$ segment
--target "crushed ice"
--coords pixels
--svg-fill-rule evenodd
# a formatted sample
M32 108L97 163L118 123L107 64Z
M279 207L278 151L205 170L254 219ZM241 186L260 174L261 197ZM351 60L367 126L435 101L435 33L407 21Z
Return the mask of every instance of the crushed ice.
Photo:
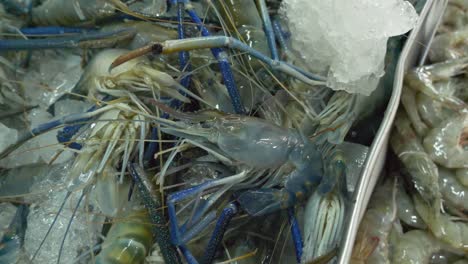
M376 88L379 79L384 73L384 59L386 51L387 38L405 33L413 28L417 22L418 16L414 8L408 1L398 0L284 0L280 11L287 22L291 33L292 48L300 53L310 70L328 75L327 86L335 90L345 90L352 93L357 93L368 95Z
M35 199L31 205L27 221L28 223L24 245L27 254L30 258L38 248L49 228L59 210L60 206L65 198L67 191L63 186L67 179L68 164L54 166L50 171L47 176L35 182L30 191L32 193L41 190L48 190L39 196L35 196ZM100 223L104 220L97 208L92 199L84 199L79 206L69 230L64 245L61 258L61 263L73 263L78 256L88 251L94 247L98 240L97 234L100 232ZM58 257L61 244L74 209L77 205L81 191L71 193L51 232L45 241L39 253L36 257L34 263L55 263Z

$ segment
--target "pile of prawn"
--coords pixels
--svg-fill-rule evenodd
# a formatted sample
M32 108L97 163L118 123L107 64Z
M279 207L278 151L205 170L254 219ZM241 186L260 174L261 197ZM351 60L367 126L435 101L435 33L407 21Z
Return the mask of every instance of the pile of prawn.
M48 0L42 1L0 0L0 87L0 132L5 136L0 145L0 193L1 219L0 263L228 263L324 263L336 259L356 183L373 137L366 122L377 125L392 86L393 72L405 38L395 38L389 42L387 67L388 71L373 94L368 96L332 90L326 87L326 73L312 73L289 44L291 37L278 10L282 1L248 0L225 1L149 0ZM453 196L453 209L462 212L457 197ZM428 140L437 141L440 129L428 135ZM460 117L445 126L460 127ZM459 107L450 95L445 103ZM435 151L428 159L442 161ZM438 195L431 202L437 203Z
M468 89L468 1L451 0L448 5L444 17L429 51L427 64L410 70L406 75L401 100L401 106L397 115L390 142L395 158L389 158L386 175L382 175L382 184L376 188L359 230L353 253L352 263L468 263L468 99L467 95Z

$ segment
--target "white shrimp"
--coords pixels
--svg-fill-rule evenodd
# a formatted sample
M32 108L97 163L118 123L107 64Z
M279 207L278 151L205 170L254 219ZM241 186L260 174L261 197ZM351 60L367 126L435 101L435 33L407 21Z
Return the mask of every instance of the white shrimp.
M361 223L358 231L353 254L353 263L390 263L390 253L389 236L393 226L394 221L396 220L397 212L396 196L397 194L396 183L393 179L379 186L374 190L373 197Z
M468 57L463 57L463 58L451 60L419 67L409 72L405 77L405 84L415 90L424 93L433 99L441 102L448 107L453 109L462 111L462 110L467 108L467 104L462 100L454 96L453 95L453 89L445 90L444 85L440 85L440 83L445 83L455 76L465 73L468 66Z
M438 183L438 169L436 165L425 151L418 137L411 127L411 124L404 112L399 111L395 120L395 128L392 133L390 142L393 149L403 163L408 172L415 187L425 200L432 205L435 211L439 211L441 199L441 196Z
M446 120L430 131L424 139L423 144L426 151L433 161L448 168L468 168L468 151L466 148L468 144L468 114L462 114Z
M448 249L449 247L443 244L430 234L422 230L412 230L404 234L398 239L393 252L393 263L406 264L427 264L431 263L431 258L434 253L436 253L442 249Z
M468 187L462 185L455 176L454 172L450 170L446 169L442 167L439 167L439 184L442 195L446 202L455 207L459 210L468 210Z
M417 108L416 98L416 94L417 92L410 88L406 86L404 86L402 91L401 100L402 105L406 111L414 129L419 136L424 136L427 132L429 129L427 125L423 122Z
M468 55L468 28L459 31L449 32L436 36L431 46L431 49L429 53L429 57L432 62L441 62L446 60L462 58Z
M417 212L414 206L414 204L410 196L408 195L403 187L400 183L399 186L398 193L396 197L397 209L398 218L406 224L413 227L423 229L427 227Z
M468 8L468 4L466 0L451 0L448 5L444 13L443 17L442 24L439 29L440 32L453 31L459 30L465 28L468 23L468 14L467 10Z
M426 124L431 128L439 125L442 121L447 119L452 116L455 112L444 106L440 101L434 100L430 97L423 93L418 93L416 96L416 105L418 109L418 112L425 124Z
M418 196L414 196L414 200L416 209L423 219L428 226L430 230L434 236L450 245L456 249L460 249L466 251L468 250L468 223L461 221L457 221L453 220L451 216L437 212L436 212L426 203Z
M457 169L455 174L458 180L463 186L468 187L468 170L467 168L463 168L461 169Z

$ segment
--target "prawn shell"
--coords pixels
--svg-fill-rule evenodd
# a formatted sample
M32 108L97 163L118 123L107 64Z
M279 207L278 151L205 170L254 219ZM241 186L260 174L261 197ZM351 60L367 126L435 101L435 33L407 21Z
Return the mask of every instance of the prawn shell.
M426 151L432 160L438 164L448 168L468 168L468 150L465 150L466 139L468 132L468 114L464 114L447 120L443 122L438 126L431 130L425 138L423 144Z
M60 25L65 26L72 25L76 25L76 23L94 19L111 15L114 13L115 9L113 5L107 0L65 0L67 1L59 0L46 0L39 6L32 9L32 22L36 25Z
M118 219L116 223L113 224L102 246L102 249L100 253L96 258L96 264L105 264L116 263L120 264L135 263L143 263L146 256L149 252L153 241L153 236L151 227L147 213L143 211L138 211L122 219Z

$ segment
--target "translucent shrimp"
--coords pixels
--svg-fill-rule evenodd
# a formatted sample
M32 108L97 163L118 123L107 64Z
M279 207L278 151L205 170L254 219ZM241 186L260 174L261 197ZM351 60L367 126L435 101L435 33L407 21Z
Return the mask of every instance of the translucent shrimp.
M439 82L445 82L455 76L465 73L468 65L468 56L463 58L446 61L430 65L418 67L407 74L405 78L405 84L415 90L421 92L451 108L457 110L462 110L467 108L466 103L452 95L451 90L449 94L445 91L438 88L441 88L435 85Z
M461 184L466 187L468 187L468 169L464 168L465 169L457 169L456 172L456 177Z
M444 106L440 101L434 100L430 97L423 93L417 93L416 98L416 104L417 110L421 118L428 127L425 130L426 134L428 132L428 129L434 127L438 125L444 120L446 120L455 114L455 112ZM414 121L411 122L414 124ZM421 134L426 135L422 133L421 133Z
M345 166L338 153L331 155L323 162L320 149L308 140L291 130L274 125L268 121L253 117L232 115L224 116L204 117L205 121L200 122L201 116L193 116L189 123L158 119L154 120L161 125L161 131L184 138L185 140L210 152L218 159L227 164L237 164L239 172L234 175L205 182L197 186L171 194L168 198L169 215L171 223L171 230L174 244L182 248L192 232L185 233L179 227L175 213L175 203L193 196L200 192L216 189L217 191L208 198L209 202L203 202L194 217L198 221L212 221L214 212L208 213L208 209L214 204L220 195L230 189L234 188L243 190L237 198L241 209L253 216L263 215L293 206L316 188L322 195L332 191L338 180L344 178ZM175 117L182 117L186 119L188 114L180 114L158 103L160 108ZM200 227L196 225L192 228L205 228L207 223L200 223ZM267 177L274 174L280 173L277 177ZM280 189L271 187L280 185ZM160 178L160 184L165 183ZM236 209L228 207L231 211ZM326 167L321 163L327 163Z
M425 151L418 137L411 127L411 124L408 118L404 112L399 111L395 120L395 127L391 135L390 143L395 153L397 154L407 170L416 189L429 204L433 207L436 212L440 209L441 195L438 183L438 169L436 165Z
M466 148L468 145L468 114L462 114L449 118L430 131L424 139L423 144L426 151L433 161L448 168L468 168L468 151Z
M453 171L446 169L442 167L439 167L439 183L441 192L443 197L445 201L458 210L463 211L468 211L468 188L462 185L456 177Z
M468 5L465 0L451 0L447 6L446 10L443 16L442 24L439 28L439 32L448 32L460 30L465 28L468 22L468 14L467 9Z
M201 126L196 124L190 125L186 125L182 123L171 123L166 120L157 120L163 125L170 125L170 127L163 127L162 130L167 133L180 136L189 139L204 139L215 144L224 153L232 160L236 162L256 169L279 168L288 161L296 163L299 169L306 165L301 163L303 159L309 160L315 165L307 165L306 167L313 166L316 173L307 173L314 178L321 174L319 172L322 168L320 155L317 149L309 142L302 140L300 136L289 130L281 127L276 126L264 120L253 117L231 115L233 116L220 117L208 120ZM253 214L269 212L272 208L279 208L280 204L271 204L260 211L256 212L261 207L255 208L251 208ZM265 202L269 202L268 198Z
M423 229L427 227L424 222L417 212L415 208L414 204L411 198L403 188L402 184L399 184L398 193L396 197L397 209L398 218L407 225L416 228ZM443 186L441 186L441 192L443 192ZM439 179L441 178L439 174Z
M433 62L440 62L453 59L456 59L468 56L468 43L467 39L468 33L468 28L458 31L449 32L436 36L432 44L431 45L431 49L429 53L429 59Z
M416 99L416 91L415 91L404 86L402 92L401 98L401 102L406 111L407 114L409 119L410 119L416 133L420 136L424 136L427 132L429 128L422 120L417 108Z
M458 221L454 220L451 216L437 212L426 203L418 196L413 196L416 208L416 209L423 219L427 225L434 236L443 241L451 246L456 249L460 249L466 252L468 248L468 223L462 221Z
M389 235L393 227L393 223L397 218L397 206L396 202L397 190L397 185L395 180L390 180L379 186L374 190L372 199L361 223L358 231L354 249L352 263L390 263L390 254Z
M410 264L427 264L431 263L431 259L432 255L445 248L448 248L448 246L444 246L444 244L440 242L434 237L426 232L421 230L412 230L404 234L399 238L394 247L393 258L392 256L393 263Z

